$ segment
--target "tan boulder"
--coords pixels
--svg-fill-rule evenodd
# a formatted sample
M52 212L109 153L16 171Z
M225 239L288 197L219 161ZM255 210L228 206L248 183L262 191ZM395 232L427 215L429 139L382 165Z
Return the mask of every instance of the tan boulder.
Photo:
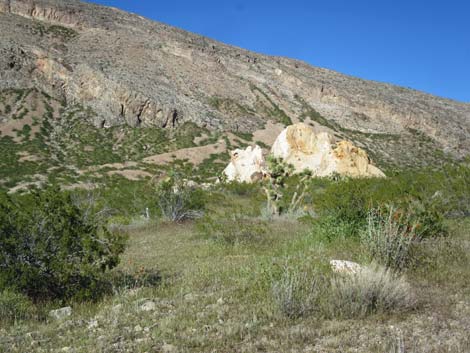
M360 148L356 147L350 141L341 141L336 144L334 136L326 132L322 132L316 133L312 127L303 123L299 123L290 126L283 130L276 140L272 147L271 152L273 156L282 158L284 161L294 166L296 172L301 172L307 169L311 171L313 175L322 177L331 175L336 173L342 175L354 177L385 177L384 173L372 164L366 152Z
M254 147L248 146L245 150L237 149L231 152L231 161L223 172L228 181L234 181L250 183L261 179L266 172L265 165L265 161L261 147L255 145Z

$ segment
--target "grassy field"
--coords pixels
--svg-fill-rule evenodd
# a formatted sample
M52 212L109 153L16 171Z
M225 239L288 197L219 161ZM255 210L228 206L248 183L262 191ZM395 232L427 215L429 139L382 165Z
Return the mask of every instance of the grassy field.
M72 303L73 315L59 322L49 318L3 323L0 332L0 351L8 352L285 352L469 352L470 345L470 219L447 221L450 236L421 242L417 251L417 263L405 273L418 303L411 311L377 314L355 319L343 319L312 315L290 318L284 315L273 295L273 285L287 268L309 273L313 270L328 273L330 259L343 259L365 264L371 260L358 240L341 238L327 240L309 224L287 216L267 222L258 216L250 218L263 223L266 227L263 237L230 243L202 235L198 222L174 223L138 221L127 227L130 234L129 245L114 273L123 272L132 276L125 285L97 303ZM252 198L234 195L232 200L225 199L212 206L211 213L233 210L233 206L248 208ZM50 303L41 309L46 311L59 304Z

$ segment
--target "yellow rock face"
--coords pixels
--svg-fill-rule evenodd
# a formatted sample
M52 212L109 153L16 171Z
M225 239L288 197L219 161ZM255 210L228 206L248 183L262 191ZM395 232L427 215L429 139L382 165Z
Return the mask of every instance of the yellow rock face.
M368 176L383 177L386 175L372 164L366 152L362 149L355 146L349 141L341 141L336 144L336 148L332 149L337 161L338 174L343 175L348 175L354 177Z
M335 143L335 137L325 132L317 133L309 125L302 123L289 126L279 135L274 144L271 151L275 157L279 157L294 166L296 172L301 172L306 169L310 170L315 176L327 176L335 173L355 177L385 177L384 173L372 164L366 152L362 149L355 146L349 141L342 141Z

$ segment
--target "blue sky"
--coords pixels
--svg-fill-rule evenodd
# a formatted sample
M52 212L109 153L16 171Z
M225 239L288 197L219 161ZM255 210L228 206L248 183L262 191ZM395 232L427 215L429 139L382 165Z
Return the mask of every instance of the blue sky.
M470 0L464 0L322 0L283 0L236 0L232 1L212 0L140 0L93 0L92 2L116 7L230 44L266 54L285 56L303 60L313 65L332 69L347 74L367 79L393 83L470 103Z

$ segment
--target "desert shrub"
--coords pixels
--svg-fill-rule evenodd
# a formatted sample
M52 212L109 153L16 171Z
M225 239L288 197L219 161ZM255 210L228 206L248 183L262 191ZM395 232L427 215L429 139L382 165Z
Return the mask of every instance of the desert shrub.
M219 216L205 217L198 222L197 228L200 235L206 238L229 244L247 243L254 242L260 242L264 240L268 230L266 222L255 218L252 218L237 212L231 213L227 212L225 215Z
M449 209L455 207L455 196L460 192L454 191L444 192L453 183L450 179L447 183L442 171L423 170L406 172L391 176L386 179L376 178L359 179L343 178L332 180L321 188L321 193L316 195L313 200L316 211L322 217L328 217L335 220L343 225L348 225L348 236L358 236L367 225L367 221L370 210L383 207L388 204L393 204L408 213L411 219L420 225L419 233L423 237L428 237L446 234L443 215L449 213ZM456 189L461 190L459 199L465 199L464 186L455 186ZM462 178L460 184L465 184Z
M332 278L329 296L329 312L332 317L343 318L362 318L375 313L385 313L398 312L408 310L414 307L416 303L411 287L404 277L397 275L383 267L373 266L369 266L354 274L347 274L337 275Z
M174 222L182 222L188 220L199 218L203 215L206 202L205 192L202 190L191 186L177 174L172 173L164 180L159 183L156 188L157 205L161 212L161 216L167 220Z
M113 233L96 222L91 216L85 217L83 211L74 204L70 193L52 188L42 192L35 192L24 202L20 203L7 198L0 202L0 289L13 286L17 290L35 300L58 299L95 299L101 295L106 286L102 279L104 272L116 266L119 261L119 255L124 251L126 235L121 233Z
M367 224L361 235L361 241L366 247L374 259L388 268L399 271L405 269L412 261L412 248L414 243L420 239L418 231L419 224L412 220L409 213L403 211L392 206L388 206L383 210L377 209L371 210L368 215Z
M458 217L466 217L470 216L470 166L467 160L467 165L462 164L444 169L442 173L443 177L438 179L440 183L440 190L434 196L442 203L443 209L447 216Z
M320 238L328 241L332 241L336 239L342 239L354 236L356 234L358 226L356 222L351 222L338 218L333 215L328 214L318 218L312 220L312 228L311 233Z
M5 289L0 292L0 321L22 320L32 318L35 316L36 311L34 305L28 297L23 294L17 292L10 289Z
M322 315L322 306L323 302L326 297L329 286L325 277L319 274L313 275L307 272L286 268L279 280L273 282L272 289L273 299L279 310L283 315L291 319L294 319L314 314L314 313Z
M258 183L252 183L240 182L232 181L234 182L230 182L222 184L223 190L238 196L254 196L260 193L260 187Z

